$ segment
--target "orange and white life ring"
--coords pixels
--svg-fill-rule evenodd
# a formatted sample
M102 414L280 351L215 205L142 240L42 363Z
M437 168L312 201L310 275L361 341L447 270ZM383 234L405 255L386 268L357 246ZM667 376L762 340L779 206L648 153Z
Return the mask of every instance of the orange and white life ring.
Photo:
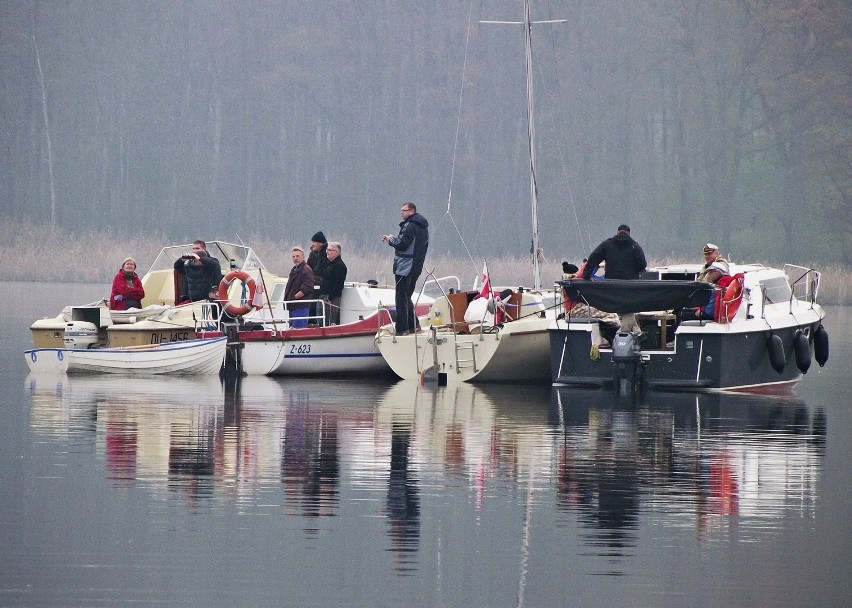
M251 311L253 307L251 303L254 299L256 294L257 288L255 280L246 271L240 270L232 270L226 274L219 284L218 291L218 300L223 305L225 312L234 317L244 315ZM249 292L245 305L239 306L230 303L228 299L228 292L230 285L235 279L239 280L248 288Z
M730 322L736 314L741 304L743 293L743 285L744 279L742 275L738 273L730 282L726 287L721 298L721 306L719 322L724 323Z

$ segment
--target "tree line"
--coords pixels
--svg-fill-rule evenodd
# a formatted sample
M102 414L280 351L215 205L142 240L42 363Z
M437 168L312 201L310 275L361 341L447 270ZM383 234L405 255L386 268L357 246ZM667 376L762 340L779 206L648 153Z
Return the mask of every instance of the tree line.
M0 217L3 222L43 222L71 232L100 228L131 234L156 232L178 240L256 234L304 243L316 229L379 250L378 235L394 229L401 201L413 200L432 223L433 252L528 255L531 241L523 35L519 25L480 22L521 20L521 0L321 2L284 1L231 3L223 0L42 2L24 0L0 5L0 109L4 163L0 164ZM650 0L611 3L532 0L532 19L566 21L532 26L541 235L545 256L579 258L625 221L652 256L697 255L703 242L713 240L737 259L852 263L852 178L850 82L852 7L842 0L711 0Z

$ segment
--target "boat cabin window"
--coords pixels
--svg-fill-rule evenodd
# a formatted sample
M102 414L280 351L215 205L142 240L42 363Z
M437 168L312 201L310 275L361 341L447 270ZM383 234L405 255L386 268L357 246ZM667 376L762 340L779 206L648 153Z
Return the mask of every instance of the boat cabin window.
M640 274L640 279L657 280L669 280L692 281L696 280L697 273L684 271L642 271Z
M696 280L697 273L687 272L663 272L660 278L663 280L673 280L692 281Z
M272 290L270 297L270 301L275 303L283 301L284 294L286 286L286 283L282 283L276 282Z
M759 283L765 295L766 303L781 303L788 302L792 294L789 284L785 277L774 277L761 281Z

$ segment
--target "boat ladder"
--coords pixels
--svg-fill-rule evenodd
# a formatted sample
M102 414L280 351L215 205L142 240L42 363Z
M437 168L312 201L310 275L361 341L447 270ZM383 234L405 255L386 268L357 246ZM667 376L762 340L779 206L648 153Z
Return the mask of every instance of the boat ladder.
M478 372L476 361L475 340L463 340L455 339L455 349L456 369L457 373L461 372L462 368L473 368L473 372Z

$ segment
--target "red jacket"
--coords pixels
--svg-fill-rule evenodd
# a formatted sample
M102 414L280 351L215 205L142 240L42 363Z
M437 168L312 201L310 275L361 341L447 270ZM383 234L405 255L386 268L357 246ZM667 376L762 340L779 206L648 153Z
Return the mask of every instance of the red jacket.
M136 273L133 274L132 282L132 286L128 286L123 270L120 269L113 279L112 289L109 304L110 310L127 310L127 299L136 300L140 301L144 298L145 294L141 281ZM117 300L115 296L122 296Z

